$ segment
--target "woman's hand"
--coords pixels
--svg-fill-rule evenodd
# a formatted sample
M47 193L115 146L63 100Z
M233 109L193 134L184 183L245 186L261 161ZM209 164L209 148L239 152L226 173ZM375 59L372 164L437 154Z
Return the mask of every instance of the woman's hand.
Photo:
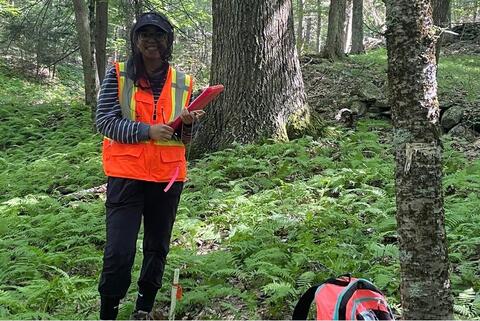
M190 112L186 109L183 109L181 114L180 117L182 120L183 124L187 125L191 125L195 120L195 122L206 114L205 113L203 110L198 110Z
M149 137L154 140L165 141L170 140L174 132L173 128L167 125L163 124L158 124L156 125L151 125L149 129Z

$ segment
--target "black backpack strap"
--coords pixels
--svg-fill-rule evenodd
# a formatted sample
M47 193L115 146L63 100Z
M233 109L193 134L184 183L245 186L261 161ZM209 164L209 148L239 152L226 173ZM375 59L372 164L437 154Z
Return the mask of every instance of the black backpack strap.
M316 291L321 284L317 284L309 288L302 296L299 300L294 309L292 320L306 320L310 309L311 303L313 302L315 295Z
M312 303L315 297L315 294L318 288L322 285L328 283L343 287L348 286L351 281L351 274L345 274L335 278L331 278L322 283L317 284L309 288L302 296L299 300L294 309L292 320L306 320ZM348 281L343 279L348 277Z

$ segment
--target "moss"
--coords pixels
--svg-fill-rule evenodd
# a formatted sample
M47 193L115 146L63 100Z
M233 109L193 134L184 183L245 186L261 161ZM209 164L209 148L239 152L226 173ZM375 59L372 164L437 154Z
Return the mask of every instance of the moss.
M287 125L287 133L289 139L294 139L299 138L305 136L310 136L316 138L320 137L326 125L325 121L315 112L310 113L308 108L304 108L298 113L292 114L288 120Z

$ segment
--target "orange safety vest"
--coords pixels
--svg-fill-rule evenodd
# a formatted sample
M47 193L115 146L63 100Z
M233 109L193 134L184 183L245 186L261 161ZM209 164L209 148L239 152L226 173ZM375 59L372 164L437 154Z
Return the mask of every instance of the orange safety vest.
M124 144L105 137L103 141L103 165L104 171L107 176L127 178L156 182L185 181L186 177L186 170L185 147L181 141L173 139L165 142L150 140L133 144ZM189 102L192 91L193 83L191 76L178 71L173 68L169 67L165 83L157 103L157 115L156 120L153 119L154 103L153 92L149 89L145 90L140 87L135 86L134 81L127 77L126 63L117 63L116 68L118 87L118 96L123 118L152 125L157 124L169 123L179 116Z

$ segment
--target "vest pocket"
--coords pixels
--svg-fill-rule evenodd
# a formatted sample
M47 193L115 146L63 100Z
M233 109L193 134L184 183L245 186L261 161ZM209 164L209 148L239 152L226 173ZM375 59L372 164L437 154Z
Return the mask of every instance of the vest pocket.
M128 144L114 143L110 145L110 155L114 157L123 157L121 156L128 158L128 157L139 158L143 151L143 146L139 144Z
M151 165L152 170L151 172L157 182L158 181L169 182L175 175L178 171L178 180L184 180L186 174L186 170L185 151L184 147L176 146L171 146L149 145L154 147L153 151L153 162Z
M108 176L112 176L130 178L136 178L140 179L146 176L145 172L146 172L144 152L145 144L124 144L115 142L106 146L104 151L106 155L104 166Z
M169 149L161 150L160 155L163 163L167 163L180 162L185 160L184 152L183 148L179 149L175 148L171 148Z

